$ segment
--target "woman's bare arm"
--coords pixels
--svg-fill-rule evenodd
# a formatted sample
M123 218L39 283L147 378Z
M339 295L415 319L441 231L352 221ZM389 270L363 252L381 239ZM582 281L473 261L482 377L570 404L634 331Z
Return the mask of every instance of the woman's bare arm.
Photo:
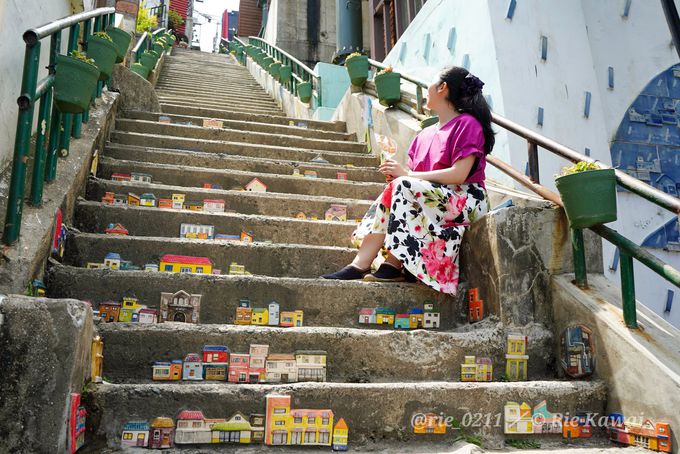
M456 161L452 167L447 169L442 169L425 172L420 172L410 171L400 164L393 160L386 161L379 169L384 175L391 175L396 178L402 176L408 176L425 180L430 182L448 185L459 184L463 184L469 175L476 158L475 156L471 155Z

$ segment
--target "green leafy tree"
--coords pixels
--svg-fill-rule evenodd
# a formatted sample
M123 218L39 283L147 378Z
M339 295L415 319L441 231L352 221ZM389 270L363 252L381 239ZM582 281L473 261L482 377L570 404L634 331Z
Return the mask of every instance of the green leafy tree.
M145 7L145 3L143 0L140 4L137 17L136 28L137 33L150 32L154 29L158 27L158 21L157 17L150 14L150 9Z
M171 10L168 11L168 27L173 30L177 30L180 26L184 24L184 20L179 13L171 9Z

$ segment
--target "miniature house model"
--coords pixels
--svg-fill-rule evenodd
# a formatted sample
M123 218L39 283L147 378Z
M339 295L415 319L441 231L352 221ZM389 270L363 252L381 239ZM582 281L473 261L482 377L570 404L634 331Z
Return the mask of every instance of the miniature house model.
M509 434L528 434L533 433L532 409L527 403L507 402L504 408L504 433Z
M267 190L267 186L257 178L255 178L249 182L245 187L245 190L251 192L266 192Z
M526 336L515 334L509 334L507 338L506 371L506 376L509 381L522 381L527 380L527 369L528 355L526 355L527 343L528 341Z
M270 445L321 445L330 446L334 415L330 409L316 410L303 410L291 409L291 395L269 394L266 398L265 444Z
M182 290L175 293L161 293L160 304L160 322L171 321L176 322L199 323L200 315L200 306L202 294L190 294Z
M250 365L249 369L250 383L257 383L264 382L266 377L266 362L269 351L269 345L263 344L250 344Z

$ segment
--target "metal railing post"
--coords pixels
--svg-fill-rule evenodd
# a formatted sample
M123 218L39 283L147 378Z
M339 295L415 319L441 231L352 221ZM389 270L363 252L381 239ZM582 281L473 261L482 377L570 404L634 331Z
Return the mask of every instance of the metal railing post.
M634 271L633 258L628 254L620 250L620 273L622 301L624 322L628 328L634 329L638 327L637 323L635 290Z
M43 188L46 160L45 136L46 138L47 123L50 119L50 113L52 97L52 88L42 95L40 99L40 103L38 121L38 132L36 140L34 163L31 187L31 204L34 206L40 206L42 203Z
M20 233L22 213L23 209L26 173L26 165L28 157L30 139L33 120L34 100L36 90L40 56L40 41L31 46L27 45L25 54L21 92L18 102L19 106L19 113L18 117L10 186L8 195L7 210L3 234L3 242L8 245L16 242Z
M583 231L580 229L571 229L571 238L576 285L582 288L588 288L585 248L583 236Z
M539 166L538 155L538 146L536 142L532 141L527 141L528 159L529 176L534 183L540 184Z
M57 155L59 144L61 121L61 114L54 104L53 104L49 132L49 139L47 151L46 166L44 177L44 181L49 183L56 178L57 159ZM50 74L56 73L55 67L57 54L59 53L61 46L61 40L62 34L61 30L56 32L52 36L52 42L50 60L51 58Z

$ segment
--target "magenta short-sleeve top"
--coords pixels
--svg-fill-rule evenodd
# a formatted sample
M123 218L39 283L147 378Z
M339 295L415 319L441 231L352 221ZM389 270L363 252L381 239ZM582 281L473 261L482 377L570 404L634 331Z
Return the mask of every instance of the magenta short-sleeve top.
M439 128L437 124L428 127L421 131L412 142L408 152L408 167L414 171L428 171L451 168L457 160L473 155L477 157L477 165L464 183L478 183L484 186L486 162L484 148L485 141L482 127L478 120L468 113L462 113Z

